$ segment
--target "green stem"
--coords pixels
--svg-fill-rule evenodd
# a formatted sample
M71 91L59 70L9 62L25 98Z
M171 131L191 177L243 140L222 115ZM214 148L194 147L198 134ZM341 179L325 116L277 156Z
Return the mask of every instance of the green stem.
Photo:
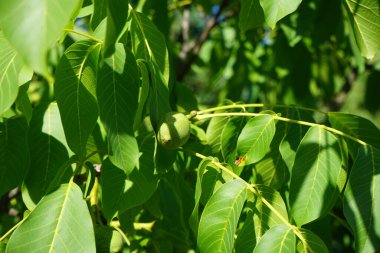
M218 168L231 176L235 179L236 179L240 180L246 184L248 190L249 190L259 198L279 219L290 228L291 228L304 245L306 247L307 243L305 239L299 229L295 226L289 223L287 219L280 214L261 194L258 190L256 186L247 182L239 176L232 171L227 168L220 163L214 160L211 160L211 164L212 163ZM187 150L181 149L184 151L189 152L196 156L197 157L203 159L208 158L204 155L200 153L189 150Z
M220 110L233 109L240 108L244 110L244 112L246 108L261 108L265 107L282 108L286 108L290 109L295 108L306 111L310 111L323 114L326 115L326 113L322 111L315 109L300 106L290 105L285 105L265 104L261 103L245 104L235 104L234 102L234 104L222 106L219 106L203 110L197 111L198 115L202 114L216 111Z
M311 127L315 126L319 127L336 134L347 138L352 140L364 146L368 144L367 143L353 136L347 134L341 131L334 128L329 127L325 125L314 123L298 120L291 119L279 116L274 115L270 115L274 118L273 119L277 120L296 124L309 126ZM223 113L203 114L199 115L197 114L196 118L199 120L211 118L216 117L239 116L253 117L257 116L262 115L264 115L259 113L237 112L230 112L228 113Z
M67 32L79 35L87 38L97 42L99 43L103 43L103 41L99 39L97 39L97 38L85 33L83 33L79 31L71 29L64 29L65 32Z
M125 234L120 228L116 226L112 226L113 228L119 232L129 247L131 244L131 243Z

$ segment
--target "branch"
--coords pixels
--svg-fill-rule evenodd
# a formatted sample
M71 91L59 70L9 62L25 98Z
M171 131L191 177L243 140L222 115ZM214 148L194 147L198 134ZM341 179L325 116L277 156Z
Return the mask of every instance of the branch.
M190 56L186 57L181 56L185 59L181 59L181 57L180 58L180 64L177 65L181 67L178 67L176 72L177 74L177 79L178 81L182 81L185 76L190 69L192 64L193 64L198 57L201 48L203 44L207 39L212 29L218 25L218 19L222 13L224 9L229 5L230 0L223 0L220 5L218 12L209 20L201 34L195 43L191 51L190 52Z

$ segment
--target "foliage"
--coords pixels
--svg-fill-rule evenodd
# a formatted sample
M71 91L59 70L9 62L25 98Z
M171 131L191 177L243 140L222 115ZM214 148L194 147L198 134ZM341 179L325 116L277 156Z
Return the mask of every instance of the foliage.
M380 1L273 0L167 1L53 0L45 1L21 0L17 1L0 1L0 196L0 252L93 252L97 251L148 252L380 252L380 179L380 109L377 97L380 91ZM181 147L166 149L157 136L164 120L166 132L180 139ZM186 129L179 129L179 117L186 122ZM165 115L175 115L169 122ZM189 138L187 120L191 121Z

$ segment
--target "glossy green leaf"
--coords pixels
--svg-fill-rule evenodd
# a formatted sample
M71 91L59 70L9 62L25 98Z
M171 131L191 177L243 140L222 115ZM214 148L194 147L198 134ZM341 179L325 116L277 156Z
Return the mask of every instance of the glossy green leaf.
M0 91L0 115L9 109L16 99L18 92L18 82L19 72L21 69L23 63L21 58L18 54L4 37L0 30Z
M210 120L210 121L206 131L207 144L209 145L210 149L210 151L214 154L218 154L221 150L221 143L222 139L221 138L221 134L229 120L229 117L215 117Z
M284 225L279 225L272 228L266 232L259 242L255 248L253 252L255 253L268 252L279 252L283 253L287 252L291 253L295 252L296 244L296 237L294 233L293 228L283 224Z
M357 252L374 252L380 250L380 215L379 211L380 205L380 150L369 145L361 147L354 162L344 196L344 214L353 230L355 238L355 247Z
M260 3L263 9L266 23L273 29L278 21L296 10L302 1L303 0L278 0L280 1L272 0L260 0Z
M128 16L129 4L129 0L117 1L110 0L106 0L107 8L107 22L106 35L104 45L104 49L103 47L105 57L111 57L114 52L115 48L115 44L122 32L126 23Z
M276 210L277 214L272 211L260 198L255 196L255 199L253 203L249 202L249 206L253 211L253 220L255 232L254 233L256 237L256 241L260 241L263 235L271 228L277 225L284 224L283 220L288 221L288 215L286 207L284 202L280 194L276 191L271 188L264 185L256 185L255 189L256 188L262 197L268 201ZM281 215L282 219L277 215Z
M264 22L265 21L264 14L263 10L260 4L260 0L241 0L241 8L239 14L239 27L242 32L244 32L250 29L255 28L261 26Z
M275 123L274 118L270 115L260 115L251 119L250 119L244 127L238 139L237 146L237 151L238 155L245 163L245 165L255 163L261 160L270 149L270 144L275 134Z
M12 253L37 252L95 252L95 241L92 220L87 206L82 193L78 185L70 181L70 183L61 185L57 190L45 196L27 218L15 231L9 240L6 252Z
M305 243L297 246L298 252L303 253L326 253L330 252L324 242L316 235L312 232L306 229L300 229L300 231Z
M130 29L132 40L131 39L133 51L137 59L143 59L147 61L151 61L158 67L157 69L162 75L165 84L167 87L169 80L169 62L165 39L163 35L153 23L145 14L139 13L132 9L131 12L131 25Z
M373 58L380 48L380 15L379 11L380 7L380 3L378 1L368 0L345 0L344 3L354 32L355 38L360 50L362 55L370 59Z
M0 122L0 196L19 185L24 178L28 168L29 162L29 152L27 134L28 136L28 125L26 120L23 116L18 118L12 118Z
M65 163L69 158L68 147L65 138L57 103L53 103L47 106L41 105L34 110L32 119L30 124L29 139L30 159L31 157L30 167L27 175L24 181L23 190L22 192L24 201L27 205L29 210L33 208L47 192L46 192L50 183L59 171ZM73 171L67 170L62 180L67 182Z
M98 61L101 44L87 40L85 41L79 41L70 46L66 51L62 57L56 71L55 81L55 93L67 142L71 150L79 156L83 158L86 154L86 143L95 126L98 116L98 107L96 99L96 86Z
M115 54L111 57L105 60L105 63L99 71L99 75L97 87L97 93L100 110L100 116L102 123L106 130L109 147L109 157L112 163L118 167L124 170L127 174L131 173L137 164L139 155L138 146L133 130L134 120L138 106L139 84L139 78L137 65L132 53L125 49L121 44L117 44Z
M329 121L334 128L354 137L376 147L378 149L380 149L380 130L370 121L366 119L359 116L350 114L334 112L328 112ZM349 139L345 138L347 142L350 153L352 157L356 157L357 151L360 146L361 145Z
M34 0L22 0L18 1L0 1L0 24L6 37L12 45L22 57L26 64L33 68L36 72L48 76L47 59L49 50L58 40L64 34L64 29L69 21L71 15L79 0L69 0L65 1L53 0L44 1Z
M339 189L337 183L339 179L339 174L342 169L342 161L339 143L337 139L334 135L319 127L311 127L300 143L292 170L289 193L289 198L291 209L291 213L297 225L301 226L318 218L328 213L335 203L339 193Z
M102 189L102 198L103 210L106 218L110 220L117 212L121 213L127 210L142 204L148 200L154 192L156 190L158 178L154 174L154 164L153 160L154 142L154 138L150 138L143 143L141 148L142 154L140 158L139 166L127 177L124 171L111 163L108 159L103 162L101 179Z
M247 196L246 184L243 182L238 180L234 180L226 183L212 196L205 207L200 220L198 234L197 245L199 252L231 252L234 244L234 237L241 211Z

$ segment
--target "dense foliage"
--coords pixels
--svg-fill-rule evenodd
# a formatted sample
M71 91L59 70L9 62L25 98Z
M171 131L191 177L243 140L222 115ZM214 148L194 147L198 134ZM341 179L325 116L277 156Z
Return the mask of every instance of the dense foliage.
M372 0L286 0L205 0L118 1L104 0L29 0L5 1L0 3L0 252L289 252L380 252L380 129L380 105L377 99L380 92L380 1Z

